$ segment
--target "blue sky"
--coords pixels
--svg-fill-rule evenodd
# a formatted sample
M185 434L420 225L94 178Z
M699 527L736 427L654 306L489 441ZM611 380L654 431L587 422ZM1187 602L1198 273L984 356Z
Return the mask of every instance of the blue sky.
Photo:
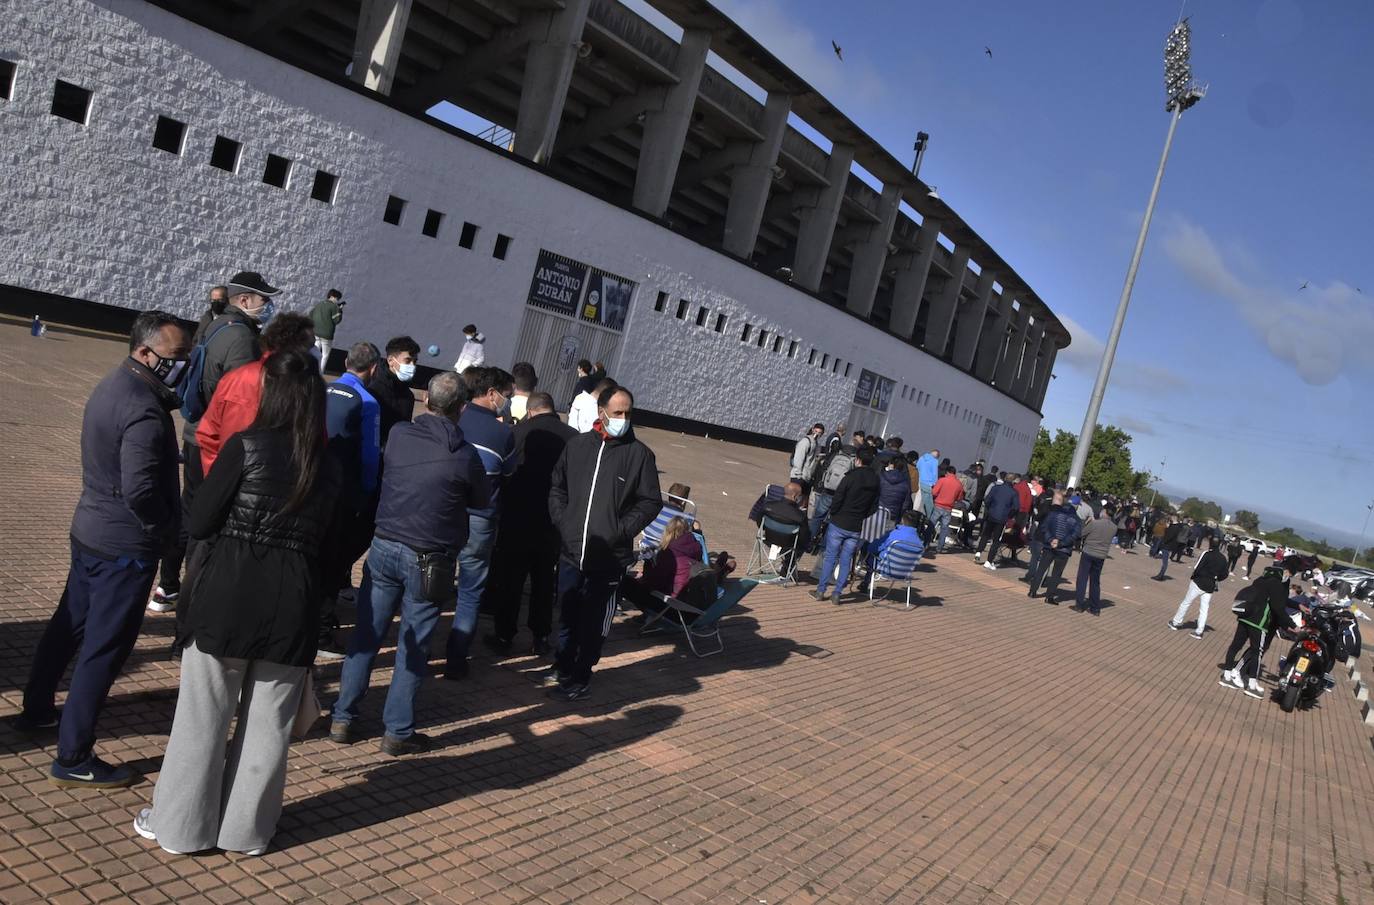
M1374 5L1364 0L1300 3L1293 0L1190 0L1194 75L1211 89L1180 124L1103 411L1104 418L1133 433L1136 465L1161 474L1170 484L1331 527L1333 533L1358 535L1374 495L1374 412L1367 399L1374 382L1374 258L1367 216L1374 204ZM1180 10L1177 2L1027 4L1008 0L937 4L866 0L715 0L716 4L904 161L918 129L932 134L921 175L1006 259L1071 328L1076 342L1060 356L1045 407L1045 426L1078 431L1168 125L1163 105L1162 46ZM843 63L829 49L832 38L843 47Z

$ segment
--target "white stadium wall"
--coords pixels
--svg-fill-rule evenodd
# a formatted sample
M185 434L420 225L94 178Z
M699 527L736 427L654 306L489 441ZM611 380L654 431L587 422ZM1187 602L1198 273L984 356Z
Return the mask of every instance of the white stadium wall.
M846 420L863 369L895 381L885 431L964 463L981 451L1003 467L1025 467L1039 422L1038 414L986 384L843 312L653 222L575 189L487 146L411 117L350 88L316 77L139 0L0 0L0 58L17 64L10 100L0 101L0 284L129 308L161 307L192 319L201 314L206 289L239 269L258 270L283 289L282 307L304 311L335 285L351 300L335 345L407 333L442 350L424 365L451 366L469 321L487 334L487 362L509 367L516 350L535 264L542 248L638 283L611 374L635 390L639 407L663 414L780 437L795 436L809 422ZM85 126L51 114L57 78L93 92ZM187 124L180 155L153 148L152 135L160 114ZM241 142L236 173L208 164L217 135ZM262 181L268 153L291 160L290 181L283 190ZM310 197L317 169L338 176L332 204ZM399 226L382 221L391 195L407 201ZM435 238L421 234L428 209L444 214ZM987 420L1001 425L991 449L979 444ZM458 244L464 222L479 228L471 250ZM493 256L498 235L510 237L504 261ZM752 339L758 329L769 331L764 349ZM711 309L702 327L695 322L701 306ZM739 341L745 323L753 326L749 343ZM719 313L728 316L723 333L714 330ZM685 319L676 318L680 299L688 302Z

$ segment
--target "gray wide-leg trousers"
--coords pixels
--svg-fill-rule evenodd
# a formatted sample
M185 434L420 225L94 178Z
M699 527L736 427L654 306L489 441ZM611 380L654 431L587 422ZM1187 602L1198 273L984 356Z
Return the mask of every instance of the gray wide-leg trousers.
M305 681L306 669L260 661L220 658L199 652L193 642L183 651L179 694L173 726L154 794L151 826L161 847L187 853L216 848L242 852L267 847L281 813L291 729ZM233 739L228 739L229 724L237 714L237 724Z

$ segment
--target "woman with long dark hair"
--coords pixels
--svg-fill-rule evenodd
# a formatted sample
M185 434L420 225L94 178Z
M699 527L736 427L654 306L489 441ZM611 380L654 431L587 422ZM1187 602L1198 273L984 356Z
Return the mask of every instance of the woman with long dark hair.
M281 811L290 732L316 650L321 579L340 480L338 465L326 457L324 386L313 357L293 349L279 351L265 361L260 409L251 427L227 440L197 495L190 514L189 534L202 544L188 574L188 608L178 637L184 648L177 712L151 807L135 818L135 831L174 854L217 848L259 855L267 848ZM238 725L231 740L227 729L236 716Z

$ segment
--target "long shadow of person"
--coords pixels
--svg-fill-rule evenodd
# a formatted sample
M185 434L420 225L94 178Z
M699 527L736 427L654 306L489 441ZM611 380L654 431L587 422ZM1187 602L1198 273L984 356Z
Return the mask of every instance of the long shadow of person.
M648 705L597 721L563 726L545 735L535 735L526 724L513 728L507 744L464 753L392 760L360 769L361 783L356 782L286 805L273 844L285 848L321 840L447 804L466 796L494 790L526 788L581 765L595 755L630 746L673 725L685 712L680 706Z

